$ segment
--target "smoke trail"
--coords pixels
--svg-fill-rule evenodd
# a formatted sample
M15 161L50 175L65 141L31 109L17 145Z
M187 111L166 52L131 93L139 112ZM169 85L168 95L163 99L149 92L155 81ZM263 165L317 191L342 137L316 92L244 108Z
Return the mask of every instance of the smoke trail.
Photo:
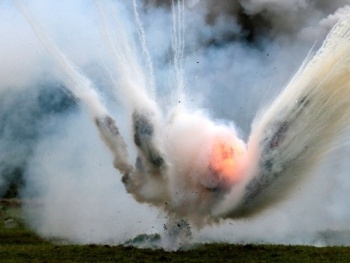
M174 60L174 65L176 80L176 97L179 103L179 105L183 105L185 103L184 86L185 86L184 79L183 63L184 49L184 1L179 0L175 5L174 0L172 0L171 4L172 12L172 21L173 25L172 38L172 44Z
M342 136L349 126L348 122L350 109L348 68L349 58L346 54L350 48L350 16L342 19L333 29L316 55L301 68L282 93L265 113L259 118L251 136L248 150L254 152L257 161L255 175L246 184L244 194L236 212L232 210L231 216L254 213L275 201L281 201L291 187L306 175L320 158L339 144L335 136Z
M138 57L136 57L136 52L134 48L134 44L126 35L124 31L123 26L117 17L118 11L114 5L112 5L113 14L112 17L112 24L116 27L114 31L118 33L118 43L114 40L113 35L108 23L104 8L100 2L98 2L99 11L103 21L103 36L108 44L108 48L112 56L114 64L114 69L118 76L118 80L116 82L116 89L120 91L117 97L123 96L126 108L131 106L131 110L135 109L146 110L152 112L157 112L157 107L152 99L151 100L146 92L147 91L146 78L140 64Z
M106 144L115 156L114 165L123 172L127 172L132 168L128 163L128 154L126 149L126 145L123 138L120 136L119 131L115 124L115 122L110 116L107 110L101 102L98 94L91 81L86 77L73 65L44 32L31 16L29 12L20 1L15 0L16 5L28 22L37 36L60 67L63 74L65 83L71 92L78 98L83 101L99 129L102 138ZM117 149L114 144L119 144Z
M148 166L144 169L149 169L158 175L160 168L165 164L161 155L161 151L157 145L158 129L160 124L161 114L155 102L147 92L144 73L135 54L134 50L129 47L134 45L124 33L123 29L115 13L113 17L116 22L120 39L122 40L117 43L113 40L112 35L106 20L106 15L102 6L100 4L99 10L104 22L104 34L107 38L109 48L113 58L116 72L120 79L118 84L119 96L127 95L127 105L131 103L132 116L134 136L134 142L137 147L139 155L136 162L136 170L127 164L127 169L124 168L125 165L116 165L116 166L123 176L123 183L128 184L130 174L134 174L141 181L143 180L138 176L140 163L143 159L143 165ZM144 41L142 30L141 22L139 21L135 3L133 5L140 39L143 52L147 50ZM146 56L148 68L152 69L151 60ZM114 141L114 149L118 150L120 146L118 141ZM116 164L121 156L115 155L115 164ZM149 70L150 78L153 79L153 75L152 70ZM153 88L151 86L151 93Z
M133 0L133 9L137 27L137 30L139 37L141 43L142 51L145 56L146 61L147 65L149 80L149 86L150 92L153 98L153 100L156 96L156 90L154 76L154 72L151 57L147 48L146 42L146 38L144 28L139 16L137 4L136 0Z
M105 107L101 103L98 95L93 87L92 88L93 84L77 69L74 66L65 56L52 41L44 32L32 17L29 12L20 0L13 0L19 10L26 19L31 27L35 33L47 50L56 61L60 67L63 74L67 86L77 98L81 99L86 105L92 116L95 117L107 114Z

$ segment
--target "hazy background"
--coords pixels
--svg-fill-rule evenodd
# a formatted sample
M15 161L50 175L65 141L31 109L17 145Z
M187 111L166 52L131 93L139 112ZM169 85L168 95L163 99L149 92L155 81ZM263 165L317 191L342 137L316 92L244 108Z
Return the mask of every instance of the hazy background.
M117 171L112 167L112 158L100 139L94 125L75 99L65 89L55 64L15 6L12 1L4 0L0 4L0 196L34 197L41 202L34 214L28 214L28 224L44 237L62 238L71 242L118 243L142 233L160 233L167 216L146 205L136 203L125 191ZM193 109L202 108L214 118L235 123L242 137L247 139L253 118L283 87L296 71L310 50L320 45L328 32L340 16L350 10L346 0L329 1L275 0L194 0L185 2L185 91L189 105ZM349 244L350 188L349 148L344 142L344 147L336 151L316 168L313 176L300 187L298 193L285 202L253 219L223 222L218 226L208 227L195 234L195 241L259 242L294 243L323 245L332 244ZM130 135L131 122L123 107L123 98L113 97L113 66L104 36L101 17L95 1L44 1L23 1L37 21L61 49L96 85L105 104L121 126L121 131L129 143L129 149L133 151ZM138 1L138 10L145 29L147 45L152 57L160 105L170 102L174 80L171 74L171 35L172 19L169 1ZM109 16L118 15L130 37L135 38L136 48L141 56L132 9L132 1L100 1L107 8Z

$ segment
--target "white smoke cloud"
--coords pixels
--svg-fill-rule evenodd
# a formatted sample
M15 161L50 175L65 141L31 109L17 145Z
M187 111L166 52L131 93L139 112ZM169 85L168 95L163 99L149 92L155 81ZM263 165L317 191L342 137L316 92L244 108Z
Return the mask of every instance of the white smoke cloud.
M0 90L11 87L16 88L25 86L34 80L33 76L43 69L42 51L43 51L37 39L34 38L31 32L22 26L23 18L19 16L17 10L15 9L10 1L2 1L0 4L0 19L3 26L0 32L0 36L3 40L1 44L0 53L1 60L0 61L0 75L1 81L0 86ZM19 76L19 71L22 74Z
M162 231L163 221L162 217L158 218L157 211L147 206L138 205L130 195L126 195L118 174L111 164L112 159L99 137L95 128L88 116L79 112L55 121L55 125L62 127L58 132L44 138L37 146L32 160L26 173L27 178L27 187L25 196L32 196L38 202L37 206L30 204L27 214L30 219L30 225L43 237L78 243L107 243L111 244L122 243L141 233L154 233Z
M216 118L230 122L234 121L242 137L247 138L251 123L257 111L270 102L297 69L315 41L321 41L342 14L348 10L348 1L264 1L253 0L247 1L192 1L185 10L185 37L186 51L184 68L186 73L185 92L189 106L193 108L204 107ZM138 234L161 232L165 220L164 215L146 205L137 203L126 192L120 180L120 175L112 166L113 160L99 138L95 127L84 113L71 112L40 125L52 127L49 133L40 131L25 173L27 184L23 196L36 196L40 202L35 215L28 215L30 225L44 237L61 239L81 243L121 243ZM316 244L323 245L345 242L337 235L348 228L348 189L350 184L346 175L349 168L345 159L347 147L333 153L306 183L301 185L299 191L288 200L252 219L225 222L221 225L205 229L195 235L195 241L217 240L231 242L262 242ZM102 33L103 27L98 9L94 3L83 1L32 1L26 4L35 18L68 58L85 72L88 78L94 80L104 103L108 106L129 146L133 145L131 137L131 122L127 111L115 106L125 97L114 99L111 94L113 78L117 79L107 44ZM2 25L12 25L0 28L1 43L0 54L0 90L9 93L11 89L19 87L32 91L36 90L35 83L44 75L53 82L62 82L55 63L42 46L12 2L4 1L0 3L0 21ZM142 5L142 1L138 1L140 16L145 28L147 44L154 63L156 81L160 98L159 105L167 105L172 98L173 79L171 62L171 10L165 6ZM239 17L243 13L247 13L253 23L258 15L265 19L267 31L256 29L257 38L250 43L245 37L245 25L241 23ZM103 6L117 6L123 10L121 21L133 38L137 40L131 4L118 1L112 4L102 1ZM324 237L327 230L332 230L331 237ZM129 147L132 152L130 159L135 159L135 152ZM143 52L136 46L138 57ZM6 180L0 175L0 185Z

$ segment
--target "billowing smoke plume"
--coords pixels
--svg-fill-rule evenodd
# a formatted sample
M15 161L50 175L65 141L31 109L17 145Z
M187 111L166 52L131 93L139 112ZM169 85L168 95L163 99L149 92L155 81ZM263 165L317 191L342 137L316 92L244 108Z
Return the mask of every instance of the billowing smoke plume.
M323 244L347 244L346 237L349 195L346 160L347 146L332 152L328 158L322 156L346 140L348 108L347 52L349 45L349 20L339 24L316 55L304 60L311 49L318 49L331 29L348 11L347 1L203 1L119 1L101 1L90 3L83 1L30 1L3 1L0 5L2 24L12 26L1 29L0 34L5 41L1 44L1 139L0 194L5 194L17 182L22 197L39 201L35 211L28 209L28 224L44 237L61 239L72 242L119 243L141 233L155 233L165 231L176 236L187 235L190 227L205 228L192 236L197 241L222 240L233 242L269 242Z

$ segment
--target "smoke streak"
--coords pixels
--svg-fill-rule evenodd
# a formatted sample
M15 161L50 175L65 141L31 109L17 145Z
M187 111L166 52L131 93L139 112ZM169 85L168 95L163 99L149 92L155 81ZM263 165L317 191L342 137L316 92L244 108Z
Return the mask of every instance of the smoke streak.
M139 16L137 4L136 0L133 0L133 8L136 22L137 28L138 33L142 48L142 53L144 54L147 61L147 65L149 78L149 86L150 92L153 98L155 97L155 89L154 72L151 58L148 50L146 44L146 38L144 28Z
M158 206L167 218L168 233L187 236L188 230L184 218L199 228L221 221L220 227L207 227L193 237L199 241L224 239L230 242L270 242L318 244L347 243L336 234L349 226L345 219L349 213L346 207L347 193L346 164L342 171L334 172L332 168L337 162L330 157L323 159L325 154L340 145L347 130L348 109L347 50L349 50L348 18L343 19L334 29L315 56L310 56L284 90L275 100L262 101L263 96L272 98L290 77L316 40L320 41L347 11L346 1L318 2L312 5L307 1L293 1L293 10L290 2L260 1L232 1L229 9L226 1L194 1L188 5L183 1L173 1L168 5L145 5L141 10L142 1L134 1L131 6L118 2L98 2L98 9L87 4L77 6L94 11L102 34L91 34L92 38L104 40L100 47L109 53L98 59L94 50L85 52L82 44L78 53L89 54L85 61L102 65L100 72L91 70L84 74L79 69L87 65L68 59L32 17L20 1L15 2L61 70L60 79L79 101L83 102L93 120L89 123L86 114L79 112L62 115L56 131L45 135L37 142L25 173L26 186L24 197L34 193L46 202L31 225L44 237L57 237L79 243L94 242L105 243L122 242L140 232L154 232L148 227L158 215L131 200L112 169L110 163L119 171L126 189L137 201ZM112 161L101 144L92 124L96 124L101 137L114 156ZM136 213L140 214L141 224L126 221ZM233 221L228 218L239 218L256 215L249 221ZM129 231L121 238L116 238L126 226ZM322 233L329 228L332 237L327 239ZM164 219L159 219L157 232L161 230ZM57 28L46 25L51 35ZM298 216L305 215L305 211L311 211L301 222ZM183 226L184 233L178 233L177 224ZM236 121L236 126L222 119ZM51 148L56 150L56 154L46 152ZM335 156L347 155L337 150ZM116 216L118 209L122 210L121 217ZM253 127L248 127L256 114ZM164 244L172 250L174 244ZM261 104L270 105L261 110ZM247 147L240 137L248 141ZM204 107L208 110L193 110ZM317 169L321 159L323 164ZM335 174L330 180L329 174ZM117 229L112 233L107 230Z
M64 75L64 80L69 90L78 98L83 101L95 121L103 140L113 153L115 157L114 164L120 171L127 172L131 169L127 161L128 157L126 149L126 145L123 139L120 135L118 129L115 125L115 121L109 116L107 110L101 102L98 94L91 81L80 72L74 66L43 31L31 16L20 0L16 0L15 3L34 31L40 40L60 67L62 72Z
M177 1L176 5L173 0L171 3L172 11L172 20L173 24L172 35L172 42L174 61L175 74L176 78L177 86L177 92L176 96L180 104L185 103L184 86L185 85L183 77L184 72L183 70L184 42L185 44L184 35L184 1Z
M263 209L266 203L270 202L271 195L284 196L290 186L298 182L299 177L303 177L324 154L341 142L334 140L336 136L341 136L348 128L349 99L347 95L349 91L349 81L347 74L349 59L346 54L350 47L349 35L350 25L350 19L348 15L335 26L320 49L310 61L306 61L282 93L265 113L258 120L250 141L250 149L259 149L255 158L259 158L257 176L247 183L246 191L240 209L248 213Z
M106 110L99 100L98 95L92 85L93 85L82 73L77 70L74 66L58 48L52 41L44 32L36 22L20 0L15 0L16 5L26 19L37 36L42 43L50 54L56 61L64 75L64 79L67 86L76 97L80 99L85 103L92 115L95 117L106 114Z

